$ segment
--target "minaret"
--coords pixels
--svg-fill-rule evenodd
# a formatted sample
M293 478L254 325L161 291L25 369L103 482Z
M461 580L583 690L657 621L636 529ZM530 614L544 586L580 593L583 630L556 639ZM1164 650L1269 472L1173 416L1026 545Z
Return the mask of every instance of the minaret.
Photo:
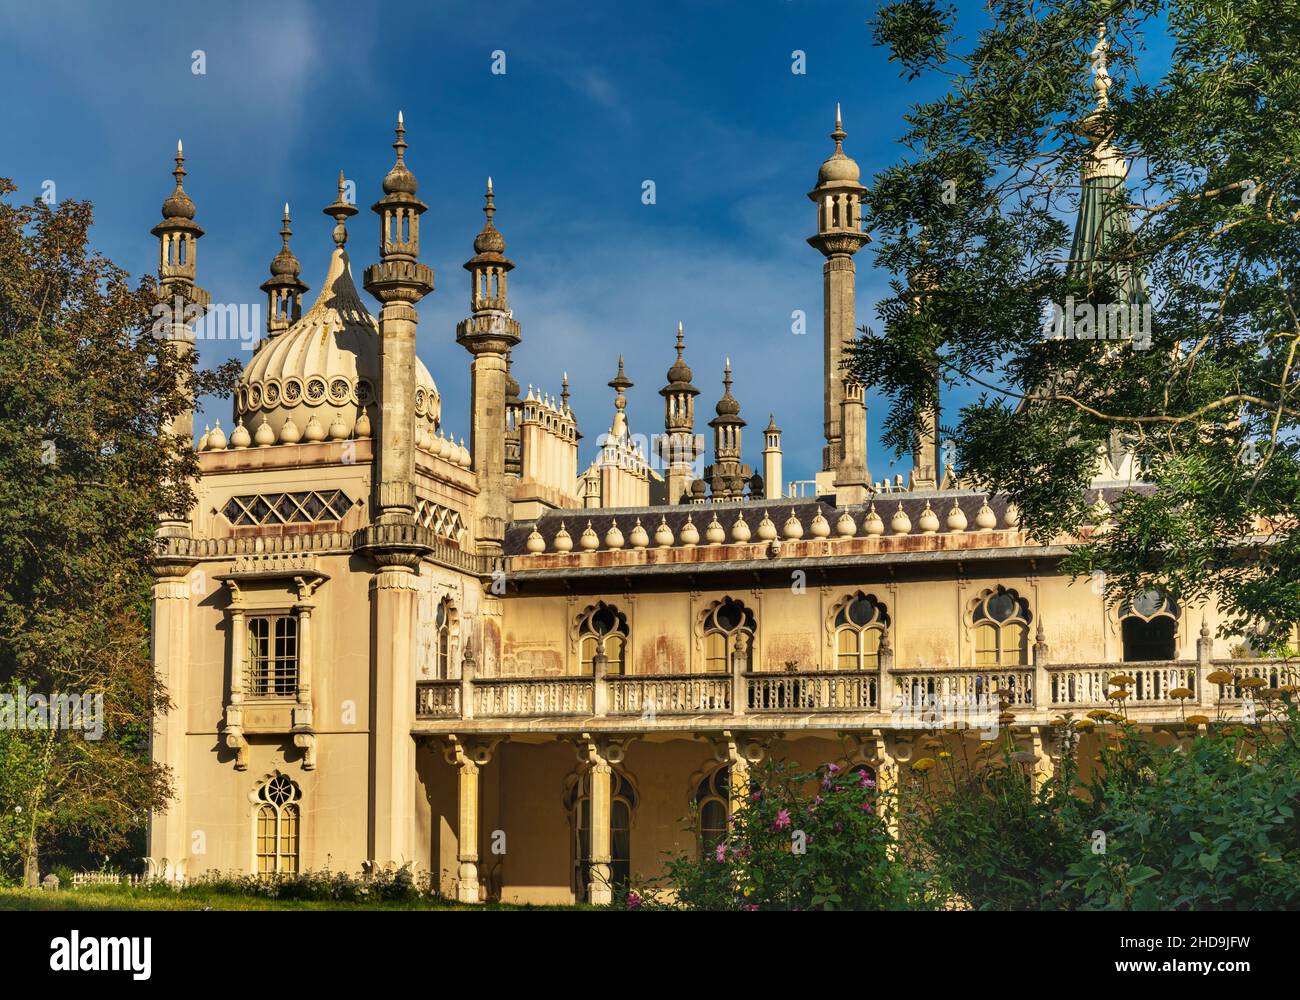
M164 338L173 342L179 355L187 360L194 350L194 332L190 324L202 318L211 302L208 292L196 285L197 242L205 232L194 220L196 208L182 185L185 174L182 142L178 140L173 173L175 189L162 205L162 221L150 230L160 243L159 273L161 297L169 309L169 321ZM166 429L168 434L189 440L193 437L193 400L171 419Z
M154 579L152 590L151 658L154 671L171 702L170 710L155 713L150 741L150 759L169 770L179 794L168 810L149 814L148 852L163 878L183 877L185 861L190 855L190 832L188 821L187 748L185 714L187 685L191 672L191 607L195 599L190 573L197 560L183 544L192 535L188 513L166 512L159 517L155 555L149 566ZM174 169L175 189L162 205L162 221L150 231L160 243L159 272L161 301L168 307L168 321L160 335L172 343L185 368L191 361L195 336L189 324L201 318L209 307L209 294L196 284L196 244L204 231L194 222L195 206L183 188L183 148L178 140ZM193 432L193 398L168 421L163 433L175 439L178 449L190 449Z
M300 264L290 247L289 239L292 234L290 223L289 204L285 203L281 230L282 248L270 263L271 277L259 287L267 296L267 319L266 326L268 338L274 338L284 332L301 317L302 296L309 288L300 278Z
M846 459L842 421L842 402L844 390L843 360L846 346L855 337L855 266L853 255L870 240L861 230L861 200L866 188L859 183L860 168L843 150L844 132L838 105L835 129L830 135L836 148L820 168L816 186L807 196L818 206L818 233L807 241L827 258L823 269L824 281L824 422L825 444L818 493L829 492L829 487L840 482L841 470L847 476L843 483L854 488L866 485L858 482L859 468L865 469L865 456L849 456L847 466L840 470ZM863 410L864 425L860 437L865 443L865 414Z
M937 439L939 412L937 401L938 387L937 365L931 380L936 397L935 405L918 408L916 424L913 430L912 468L909 474L909 490L935 490L941 487L944 470L941 466ZM936 277L928 266L922 266L909 275L909 284L912 290L910 307L913 312L919 312L924 306L926 297L936 286ZM921 245L924 251L925 245L924 238Z
M417 313L414 304L434 289L434 272L418 260L420 216L427 208L417 197L417 180L405 163L404 122L399 112L395 140L396 162L382 182L384 196L371 206L380 223L380 261L364 271L364 288L383 304L378 321L379 352L378 425L374 430L375 458L372 521L363 536L362 549L379 567L370 585L371 680L368 833L368 857L382 864L414 856L415 791L410 779L416 758L408 736L415 717L409 694L415 679L415 637L418 627L418 593L416 579L422 555L432 549L432 532L414 520L415 380ZM357 209L345 201L343 176L340 172L338 200L324 211L336 220L334 240L346 266L346 221Z
M782 499L782 463L781 432L775 423L774 413L764 433L765 446L763 452L764 467L765 498L771 500Z
M506 275L515 265L504 256L505 240L494 224L495 207L492 180L488 178L485 200L485 225L474 241L475 254L464 266L471 276L471 315L457 325L456 340L474 357L471 366L471 455L479 486L476 544L481 553L496 554L502 551L505 527L509 519L511 497L505 475L505 442L502 430L507 392L507 353L521 341L519 324L509 312Z
M740 405L731 392L732 377L729 357L725 364L723 381L724 393L715 407L716 415L709 425L714 431L715 464L705 470L705 479L709 481L713 498L719 500L743 498L745 483L752 474L752 470L741 463L742 447L742 430L746 423L740 416Z
M684 360L684 339L682 323L678 322L676 347L677 359L667 372L667 384L659 391L665 402L665 436L659 449L660 457L666 468L666 499L669 504L679 504L689 492L694 475L694 465L701 452L694 431L694 399L700 392L693 384L693 373Z
M405 143L403 118L399 111L394 148L397 160L383 181L384 196L371 207L380 220L380 262L365 269L364 288L384 305L379 318L380 357L379 420L373 436L378 443L375 503L371 511L376 523L412 523L415 509L414 482L414 410L417 313L413 305L434 289L433 269L418 261L420 217L428 207L416 197L417 180L404 161ZM336 218L335 241L341 249L346 241L345 219L357 210L343 199L343 177L340 173L339 199L325 211Z
M504 472L508 475L518 477L522 474L522 434L520 425L522 417L522 401L520 397L520 385L511 372L511 351L506 351L505 405L505 422L504 426L505 438Z
M629 433L626 412L627 401L626 396L626 390L634 386L634 382L625 375L623 355L619 354L616 376L606 384L615 390L615 414L610 430L610 438L616 441L621 441L627 438Z

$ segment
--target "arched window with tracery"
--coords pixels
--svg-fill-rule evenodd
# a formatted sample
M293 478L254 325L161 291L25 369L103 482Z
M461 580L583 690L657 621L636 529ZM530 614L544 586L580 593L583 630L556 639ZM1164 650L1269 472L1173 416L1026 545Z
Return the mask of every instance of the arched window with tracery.
M613 770L611 778L610 825L610 879L615 899L629 884L631 879L630 856L631 819L636 803L636 794L630 782L617 770ZM591 774L589 770L582 773L569 795L568 805L574 837L574 891L579 902L587 901L591 875L591 809L590 788Z
M718 768L699 782L695 796L701 857L707 858L713 854L718 843L726 837L730 811L730 768L724 765Z
M744 655L744 669L750 672L753 668L753 646L757 628L754 614L739 601L727 598L709 610L704 619L705 669L711 672L728 672L731 668L731 654L738 651Z
M835 668L843 670L877 670L880 665L879 653L882 640L890 623L886 607L873 596L858 592L843 603L834 617L835 641Z
M629 630L626 616L615 608L602 602L585 610L579 622L580 674L588 676L592 675L594 659L598 652L603 651L607 659L607 673L612 676L625 674L627 642Z
M456 611L450 597L445 597L436 605L434 625L434 675L436 679L447 680L455 676L452 639L453 625L456 615Z
M1029 625L1032 620L1028 602L1015 591L999 586L995 590L984 592L970 614L975 634L975 665L980 666L1012 666L1027 665L1029 661Z
M1151 589L1122 604L1119 613L1123 645L1123 662L1163 661L1176 659L1176 632L1180 611L1178 603L1160 590Z
M256 791L256 846L258 875L296 874L299 869L300 825L300 790L297 784L277 771L263 781Z

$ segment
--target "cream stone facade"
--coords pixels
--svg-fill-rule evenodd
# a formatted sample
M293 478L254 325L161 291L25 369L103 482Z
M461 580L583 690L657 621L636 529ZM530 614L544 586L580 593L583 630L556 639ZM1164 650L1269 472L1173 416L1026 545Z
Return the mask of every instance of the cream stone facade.
M1110 677L1131 674L1130 716L1151 729L1184 733L1189 715L1249 709L1240 684L1212 682L1216 670L1279 682L1279 664L1233 656L1234 642L1217 637L1218 611L1154 592L1114 609L1094 586L1058 572L1070 538L1031 541L1012 503L965 487L955 469L939 467L932 413L918 430L917 471L910 483L870 480L863 390L840 367L855 330L854 255L869 239L860 226L862 186L837 113L833 152L817 174L814 246L825 258L824 447L815 485L784 484L777 419L747 442L740 398L723 357L709 363L724 385L710 421L712 460L706 467L687 335L665 315L665 425L655 448L639 446L625 415L631 381L618 359L613 418L584 469L566 380L558 397L517 382L510 353L527 333L509 307L505 249L490 181L469 271L469 313L453 333L471 356L471 413L445 414L434 378L414 354L419 299L433 292L434 275L419 259L420 202L399 118L395 162L374 205L382 253L362 276L378 315L362 300L349 256L351 206L342 195L327 208L336 242L312 305L291 248L288 208L268 283L269 327L236 392L233 425L203 430L194 511L162 520L154 566L154 661L174 706L157 719L152 755L173 771L178 797L150 821L151 871L177 879L212 870L283 872L411 864L461 901L604 902L660 870L663 852L700 850L748 792L747 771L769 755L811 764L848 758L893 783L923 732L976 740L1009 708L1013 735L1052 769L1051 719L1109 706ZM198 228L178 149L175 191L163 205L161 277L169 292L203 308L208 297L196 283ZM1099 455L1095 531L1104 531L1109 501L1136 484L1131 461ZM179 321L169 334L187 345L193 332Z

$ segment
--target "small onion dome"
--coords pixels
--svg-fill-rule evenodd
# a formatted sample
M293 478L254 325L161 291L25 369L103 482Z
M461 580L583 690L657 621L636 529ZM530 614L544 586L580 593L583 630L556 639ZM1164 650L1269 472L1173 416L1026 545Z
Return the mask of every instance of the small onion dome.
M892 516L890 526L892 531L896 534L909 534L912 528L912 524L900 501L895 512Z
M473 244L476 254L482 256L500 256L505 252L506 242L503 235L495 226L494 221L495 211L492 178L488 177L484 208L485 220L484 227L476 237Z
M535 526L526 541L526 549L531 554L538 554L544 552L546 547L545 539Z
M769 424L765 430L764 434L780 434L781 432L779 428L775 423L774 414L770 414L770 419Z
M290 416L284 423L281 428L279 439L281 443L290 444L298 443L302 437L302 433L295 420Z
M464 468L469 468L472 462L472 459L469 450L466 446L462 435L459 446L459 464Z
M624 547L625 539L623 534L617 523L616 519L611 521L611 526L604 536L604 541L607 548L612 549L620 549Z
M745 543L751 540L751 531L742 514L738 514L737 518L732 527L731 532L731 540L737 543Z
M319 442L324 440L327 435L326 428L322 426L314 413L309 418L303 433L303 438L309 442Z
M435 443L435 453L439 458L449 461L451 454L452 444L440 429L438 437Z
M757 535L760 540L767 541L773 541L779 536L775 525L765 509L763 517L758 526L757 531Z
M822 538L829 537L831 530L829 523L820 510L819 510L809 526L809 532L813 537Z
M949 531L956 533L964 532L968 525L968 519L954 497L952 506L947 515L946 522Z
M273 277L282 277L295 278L300 274L301 268L300 263L290 248L289 239L292 235L289 205L285 203L283 213L282 228L280 232L282 239L282 247L270 264L270 271Z
M844 537L853 537L857 532L856 522L850 513L847 511L842 512L836 523L836 531L839 536Z
M937 532L939 528L939 521L937 516L933 510L929 501L927 501L924 509L919 518L919 526L922 534L933 534Z
M691 483L691 492L694 497L703 498L705 497L707 488L703 480L696 479Z
M633 549L645 549L649 543L649 536L642 524L641 519L637 517L636 522L629 536L629 541Z
M182 142L178 139L175 161L176 165L173 174L176 182L176 186L172 194L164 201L161 211L162 217L166 220L182 219L187 220L193 220L195 213L195 206L190 198L183 188L183 178L186 172L183 166L184 159Z
M876 509L875 505L873 501L864 520L863 529L868 536L881 536L884 532L884 526L883 521Z
M404 161L404 152L408 145L404 139L404 124L402 114L399 110L396 132L396 139L393 145L397 155L396 162L382 181L382 187L385 194L403 194L414 195L418 188L417 180Z
M197 451L204 451L209 448L210 426L205 424L205 432L199 440L197 447Z
M266 416L263 415L262 421L254 435L254 441L260 447L265 447L274 444L276 439L276 433L269 423Z
M431 450L432 438L427 427L422 424L417 428L415 436L417 449L427 451Z
M224 450L227 446L227 440L225 435L220 426L220 421L217 420L214 427L209 436L209 446L211 450Z
M750 498L765 498L765 482L762 476L758 472L754 472L747 482L747 486Z
M599 547L599 539L589 520L579 539L579 545L583 550L590 551Z
M996 526L997 521L995 513L988 503L986 498L977 512L976 517L976 525L980 531L985 532L993 530Z
M249 433L242 422L237 422L235 428L230 437L230 445L236 449L243 449L249 447L251 440Z
M715 409L719 418L735 418L740 412L740 405L732 394L731 389L733 383L729 358L727 358L724 370L724 393L716 405ZM733 420L712 421L710 425L720 422L738 422Z
M693 373L691 369L684 361L684 339L682 323L678 322L676 348L677 358L666 374L668 383L661 391L662 395L681 393L692 395L698 395L699 391L692 383Z
M688 514L687 520L681 531L680 536L683 545L689 547L695 546L700 541L700 536L698 530L693 523L692 517Z
M675 540L674 534L671 528L666 521L666 517L661 516L661 523L656 529L654 538L656 546L663 547L668 547L672 546Z
M371 424L367 409L362 409L354 427L356 437L361 438L368 438L371 434Z
M334 440L343 440L347 438L349 434L347 423L341 413L336 412L329 426L328 431L330 438Z
M725 530L717 518L715 513L706 527L705 538L709 545L720 545L726 538L726 534Z
M572 550L573 546L572 536L568 533L563 520L560 525L559 529L553 539L553 546L557 552L568 552Z
M783 537L790 540L796 540L802 538L804 531L802 524L795 515L792 507L790 515L784 524L782 530Z
M1007 528L1014 529L1018 527L1020 523L1020 512L1018 506L1014 503L1008 503L1003 519L1004 524Z
M860 177L860 170L856 162L843 152L843 142L847 135L842 126L840 110L838 104L835 129L830 135L836 145L834 152L820 167L818 175L818 185L847 183L857 185Z

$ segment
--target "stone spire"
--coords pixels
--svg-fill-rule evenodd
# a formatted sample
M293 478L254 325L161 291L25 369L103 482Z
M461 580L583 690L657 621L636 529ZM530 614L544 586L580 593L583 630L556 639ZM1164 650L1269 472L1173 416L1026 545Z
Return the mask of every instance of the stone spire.
M267 296L267 336L273 338L284 332L301 317L302 296L309 288L300 278L300 264L290 247L290 238L292 234L289 205L285 202L281 229L282 247L270 264L270 278L259 287Z
M473 243L475 254L464 265L471 278L470 316L457 324L456 340L474 357L471 366L472 399L471 448L473 467L479 479L477 548L484 554L498 554L502 550L505 527L510 518L511 496L506 479L506 444L500 425L507 401L507 355L521 340L520 324L513 318L508 304L507 275L515 266L504 254L506 240L494 224L496 211L492 181L488 179L484 208L485 224Z
M775 421L774 414L771 414L769 424L764 432L764 449L763 453L764 467L765 498L769 500L782 498L783 458L781 442L781 432Z
M742 430L746 423L740 416L740 406L732 393L732 375L730 361L727 357L723 375L724 392L715 407L716 415L709 425L714 431L715 464L705 469L705 479L709 482L714 499L743 499L745 485L752 475L752 468L741 464L742 446Z
M396 162L383 181L384 196L371 206L379 221L380 261L364 271L364 288L383 304L379 319L380 354L379 419L373 435L377 443L376 489L372 512L376 526L414 525L415 378L417 313L413 305L434 289L433 269L418 261L420 217L428 207L416 197L417 181L403 160L406 147L404 122L399 111L395 142ZM340 172L339 198L325 211L337 219L333 239L345 257L346 219L357 211L345 198L345 182Z
M866 189L859 181L860 172L857 164L843 150L845 135L838 105L835 128L830 135L835 144L834 150L820 168L816 185L808 195L818 208L818 232L807 241L827 258L824 267L824 401L823 410L825 443L818 493L829 492L845 461L844 430L841 425L844 393L843 366L845 347L855 336L855 267L853 255L870 240L861 230L861 201ZM849 464L855 478L858 463L850 456Z
M620 353L618 360L618 367L615 377L609 381L608 385L615 390L615 414L610 430L611 437L621 440L627 437L629 432L626 414L627 400L625 391L635 385L625 374L623 357Z

